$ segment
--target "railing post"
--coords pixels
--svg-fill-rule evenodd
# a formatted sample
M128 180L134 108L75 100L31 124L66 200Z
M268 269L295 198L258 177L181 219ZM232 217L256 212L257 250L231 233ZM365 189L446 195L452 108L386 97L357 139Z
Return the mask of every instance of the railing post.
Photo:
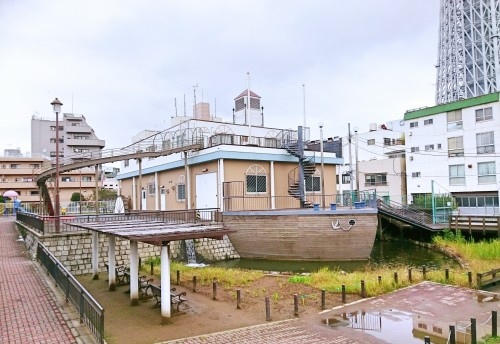
M241 309L241 290L239 289L238 288L236 292L237 302L237 309Z
M346 302L346 289L345 284L342 284L341 290L342 302L344 305Z
M468 280L469 288L473 287L472 286L472 273L470 270L468 273Z
M497 330L498 318L497 311L493 310L492 313L492 337L497 337Z
M270 306L270 300L268 296L266 296L265 299L265 305L266 317L266 321L271 321Z
M325 310L326 308L326 293L325 289L322 289L321 292L321 310Z
M294 316L298 316L299 313L298 308L298 294L294 294L293 296L294 298Z
M412 282L412 270L410 267L408 270L408 279L411 284Z
M455 326L454 325L450 325L449 328L449 344L456 344Z
M471 318L471 344L477 344L477 335L476 320L475 318Z

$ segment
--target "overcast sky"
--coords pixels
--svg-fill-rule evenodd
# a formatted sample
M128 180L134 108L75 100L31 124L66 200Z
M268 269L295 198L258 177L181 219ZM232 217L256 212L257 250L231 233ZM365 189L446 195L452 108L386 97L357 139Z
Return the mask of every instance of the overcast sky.
M174 99L178 102L178 116L184 113L183 100L185 96L188 116L192 114L193 85L197 85L197 99L210 102L212 112L226 121L231 121L234 98L247 88L247 71L251 77L251 89L262 97L266 126L295 129L304 122L304 89L307 126L311 127L311 138L319 138L318 122L324 122L324 136L346 136L348 121L361 132L368 131L369 124L401 119L405 110L434 105L439 17L439 0L389 0L285 0L219 1L215 0L149 1L116 0L30 1L0 0L0 149L20 147L23 153L30 151L31 116L55 118L50 103L56 96L64 103L63 112L83 114L99 138L106 140L106 148L117 148L129 144L132 136L145 129L165 130L175 114Z

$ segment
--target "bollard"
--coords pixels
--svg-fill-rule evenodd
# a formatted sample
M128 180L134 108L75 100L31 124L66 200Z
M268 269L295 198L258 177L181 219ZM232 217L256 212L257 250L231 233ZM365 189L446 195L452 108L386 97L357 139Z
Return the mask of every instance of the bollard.
M295 294L293 295L294 299L294 316L298 316L299 315L298 306L298 294Z
M321 292L321 310L325 310L326 308L326 293L325 289L322 289Z
M396 272L394 272L394 282L397 286L398 282L398 273Z
M213 284L213 300L217 300L217 281L214 277Z
M238 288L236 292L237 304L237 309L241 309L241 290L239 289Z
M154 263L152 262L150 262L150 275L154 275Z
M469 271L468 274L468 280L469 288L473 287L472 286L472 272Z
M449 328L450 335L449 336L449 344L456 344L456 340L455 327L454 325L450 325Z
M410 267L408 270L408 279L411 284L412 282L412 270Z
M477 337L476 320L475 318L471 318L471 344L477 344Z
M428 336L424 336L424 343L427 344L431 344L430 337Z
M379 275L378 278L378 284L381 285L382 283L382 276Z
M345 305L346 301L346 291L345 284L342 284L342 303L344 303Z
M426 280L426 267L425 264L422 268L423 280Z
M445 270L445 281L448 281L449 279L449 270L447 267Z
M268 296L266 296L265 299L265 305L266 317L266 321L271 321L270 306L270 301Z
M196 292L197 278L196 276L193 276L192 283L193 281L193 292Z
M176 284L179 285L180 285L180 272L181 271L177 270L176 275L176 280L177 278Z
M497 326L498 320L497 315L497 311L492 311L492 337L497 337L498 333L497 332Z
M365 282L364 280L361 280L361 298L366 298Z

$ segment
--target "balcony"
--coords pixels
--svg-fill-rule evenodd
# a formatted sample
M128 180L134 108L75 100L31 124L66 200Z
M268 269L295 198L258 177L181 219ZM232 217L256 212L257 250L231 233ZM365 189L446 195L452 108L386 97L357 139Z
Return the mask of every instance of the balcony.
M65 129L67 133L80 133L91 134L92 132L92 128L89 126L66 126Z
M105 145L105 140L95 139L81 139L65 138L65 142L67 146L72 147L70 146L89 147L99 147L103 148Z

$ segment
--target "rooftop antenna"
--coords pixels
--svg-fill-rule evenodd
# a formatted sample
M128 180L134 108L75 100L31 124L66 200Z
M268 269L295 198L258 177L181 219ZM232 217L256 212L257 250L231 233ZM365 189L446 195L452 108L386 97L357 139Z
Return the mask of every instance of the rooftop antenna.
M215 97L214 102L214 115L216 118L217 114L217 102Z
M184 93L184 117L186 117L186 97Z
M73 94L72 92L71 105L71 110L72 114L74 114L73 107L73 102L74 104L73 99Z
M196 117L197 113L196 112L196 106L197 102L196 97L196 89L198 86L198 84L194 84L196 85L193 85L194 101L194 106L193 117Z
M247 78L248 76L247 85L247 115L248 119L249 135L249 144L250 144L252 140L251 129L251 123L250 104L250 74L251 73L247 72Z
M177 105L176 98L174 98L174 102L175 112L175 117L177 117Z

